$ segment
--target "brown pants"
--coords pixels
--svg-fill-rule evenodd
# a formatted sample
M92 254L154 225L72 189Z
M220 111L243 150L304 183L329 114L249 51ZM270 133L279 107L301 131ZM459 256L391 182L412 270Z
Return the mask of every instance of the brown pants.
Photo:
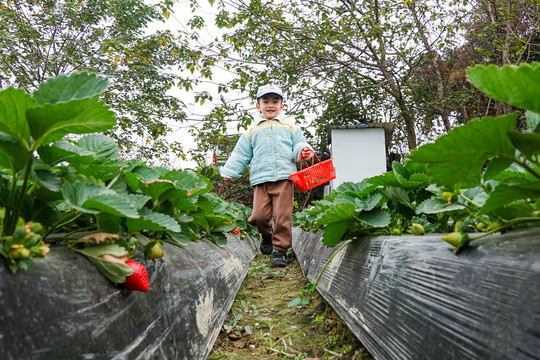
M280 251L286 251L290 248L292 239L292 215L294 200L294 190L292 181L288 180L284 180L276 182L268 182L254 186L253 214L248 218L248 222L257 227L260 234L266 234L272 229L271 218L274 222L273 237L273 245L275 250Z

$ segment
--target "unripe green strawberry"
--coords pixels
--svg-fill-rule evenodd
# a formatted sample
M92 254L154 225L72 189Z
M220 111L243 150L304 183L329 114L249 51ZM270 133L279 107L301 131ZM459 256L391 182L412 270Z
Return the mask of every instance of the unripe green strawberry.
M452 192L446 192L448 191L444 192L443 191L442 195L444 199L445 200L450 203L452 202L452 198L453 194Z
M491 231L496 229L502 226L502 225L499 221L495 221L493 222L487 227L487 231Z
M414 235L423 235L425 234L425 230L423 226L423 225L417 223L413 223L412 226L412 230Z
M482 230L486 228L487 225L486 224L482 222L478 222L476 226L476 227L478 230Z
M395 235L401 235L401 230L398 228L393 228L392 230L392 234Z
M26 259L30 256L30 250L24 247L16 247L18 248L14 248L10 249L8 253L11 258L15 260L19 260Z
M125 264L131 267L134 271L134 273L126 278L125 282L122 285L127 289L141 291L145 292L149 290L149 284L148 275L145 267L141 264L128 258L125 263Z
M155 259L160 258L164 256L164 252L160 243L158 242L151 247L151 248L147 250L147 254L148 258L153 259Z
M461 233L459 232L452 232L448 234L442 236L442 239L455 247L457 247L459 241L461 237Z

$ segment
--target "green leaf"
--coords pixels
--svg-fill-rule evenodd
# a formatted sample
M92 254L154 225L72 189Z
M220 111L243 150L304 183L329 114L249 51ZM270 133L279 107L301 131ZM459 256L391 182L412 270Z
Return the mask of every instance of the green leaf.
M517 200L528 199L536 200L540 198L540 181L536 181L532 182L519 184L500 184L492 191L482 207L479 211L477 215L486 214L501 207L505 206L512 202Z
M494 157L496 158L491 159L489 163L484 172L483 177L484 180L488 180L493 178L500 173L505 170L512 165L513 161L510 159L498 157Z
M92 209L98 210L102 212L116 216L131 218L138 218L139 214L128 199L115 193L116 192L112 191L108 194L103 194L94 196L84 201L82 208L84 208L85 213L88 209Z
M37 101L38 106L48 103L52 104L60 102L67 102L74 99L80 99L92 97L103 92L108 86L108 79L103 77L98 77L94 74L80 73L76 73L68 76L63 74L53 78L49 79L45 82L40 84L38 90L34 92L33 96Z
M529 157L535 155L540 154L540 134L532 133L519 133L514 131L508 133L509 136L512 143L524 156Z
M192 171L188 170L176 170L166 173L163 178L176 182L176 188L185 190L194 194L202 194L206 193L212 189L212 185L210 181L206 178L197 174Z
M494 65L484 66L478 65L471 69L467 70L467 79L483 93L496 100L504 102L517 107L540 113L540 99L537 94L540 94L540 63L534 61L532 64L522 63L518 66L510 65L506 65L502 67L498 67Z
M389 199L401 204L402 204L412 209L414 209L414 205L410 202L409 196L406 190L400 187L387 187L382 190L383 194L387 196Z
M103 195L108 196L118 196L115 192L105 187L90 183L74 182L76 183L64 182L62 189L62 193L65 200L68 205L82 212L96 214L100 212L99 210L85 208L84 205L87 200Z
M127 254L126 249L116 244L108 244L106 245L96 245L88 246L78 249L72 248L72 250L79 252L86 256L96 267L100 272L115 284L121 284L125 282L125 278L133 274L133 269L125 264L116 263L105 261L100 257L107 254L121 258Z
M423 213L428 214L432 214L452 211L465 209L464 205L456 204L450 204L437 202L434 198L431 198L426 200L419 204L416 210L416 214L421 214Z
M25 168L28 164L30 159L30 155L27 149L22 145L20 141L13 137L3 133L0 133L0 167L10 169L17 172Z
M376 208L370 211L363 211L357 214L358 219L359 219L366 224L370 226L377 227L385 227L389 225L391 220L390 214L385 210L381 208Z
M61 189L61 180L59 176L54 173L49 169L37 169L32 166L32 177L35 183L44 188L50 191L55 192L59 192Z
M89 163L93 161L94 153L88 151L68 141L59 141L52 144L38 147L38 152L41 161L52 166L54 166L62 162L77 163Z
M191 240L191 239L188 228L185 229L187 230L183 230L180 232L168 232L168 234L171 240L175 242L180 244L187 245Z
M35 142L35 146L42 146L61 139L66 135L71 133L76 134L82 134L106 131L112 129L116 123L116 119L113 112L109 110L107 106L98 100L98 96L91 98L87 98L80 100L72 100L66 103L47 104L29 109L27 113L28 122L30 127L30 132Z
M355 205L348 203L339 203L334 205L327 209L323 215L317 220L317 224L320 225L330 224L335 222L339 222L351 219L355 213L355 209L356 209Z
M356 199L355 204L357 209L368 211L371 210L379 204L383 197L382 194L376 194L363 199Z
M210 237L216 245L221 246L225 246L227 243L227 239L226 235L220 232L211 232L210 235Z
M131 218L127 219L128 232L135 232L143 230L154 231L162 231L179 232L181 231L180 226L173 218L165 214L154 212L144 207L141 211L141 216L135 219Z
M30 136L30 131L26 116L26 111L36 105L36 101L28 94L25 91L16 89L10 87L0 92L0 131L18 140L27 149Z
M78 145L82 148L95 154L95 159L110 159L114 160L120 158L120 150L115 141L112 139L104 135L95 134L91 134L83 137L78 141Z
M513 158L515 149L508 136L508 132L513 130L516 120L516 114L510 114L496 118L489 117L479 120L473 120L463 126L454 128L446 135L441 136L434 143L423 145L408 156L413 161L427 164L428 173L434 183L441 186L459 184L466 186L475 186L479 183L483 167L487 159L491 157L504 156Z
M348 230L349 224L347 221L338 221L325 226L322 241L327 247L332 247L336 246L340 242L341 242L346 231Z
M529 132L533 132L537 134L540 134L540 113L536 113L531 111L527 111L526 113L527 125L527 131Z

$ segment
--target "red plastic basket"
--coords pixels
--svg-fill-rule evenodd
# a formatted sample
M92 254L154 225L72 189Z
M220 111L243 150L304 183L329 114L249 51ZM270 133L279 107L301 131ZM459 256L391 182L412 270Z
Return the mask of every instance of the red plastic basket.
M302 169L303 159L301 163L301 170L289 176L300 192L306 191L328 182L331 180L336 178L335 170L333 164L333 159L325 160L322 163L314 151L314 155L320 163L314 164L314 158L312 158L312 166L308 166L307 161L306 164L307 168Z

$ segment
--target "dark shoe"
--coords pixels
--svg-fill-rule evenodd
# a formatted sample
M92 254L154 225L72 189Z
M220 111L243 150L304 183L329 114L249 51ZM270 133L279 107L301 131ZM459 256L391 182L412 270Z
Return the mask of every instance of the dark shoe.
M272 239L272 232L271 230L268 234L264 235L262 235L262 239L260 245L260 250L263 255L269 255L271 254L273 250Z
M272 267L283 267L287 266L288 263L286 253L281 251L275 251L273 254L272 263Z

